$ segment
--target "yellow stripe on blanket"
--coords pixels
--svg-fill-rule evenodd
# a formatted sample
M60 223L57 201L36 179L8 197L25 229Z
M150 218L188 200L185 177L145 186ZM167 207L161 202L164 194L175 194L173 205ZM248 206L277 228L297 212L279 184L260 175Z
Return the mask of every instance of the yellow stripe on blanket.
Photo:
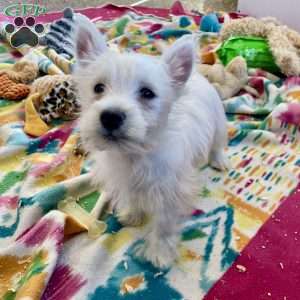
M20 257L12 255L1 255L0 258L0 272L1 276L0 293L0 298L3 299L4 295L10 290L14 287L13 286L12 278L17 274L20 276L25 275L26 271L29 267L32 262L32 257L29 255L24 256Z
M26 156L27 154L25 150L20 150L19 152L11 156L5 156L2 158L0 158L0 171L3 172L9 172L9 171L17 169L20 165Z
M129 243L133 238L132 231L131 233L130 228L121 228L123 229L114 234L107 235L105 239L103 240L101 244L111 255L122 247Z
M249 237L236 228L233 228L233 235L236 245L238 251L240 251L249 243L250 239Z
M263 223L269 218L269 214L260 210L260 209L254 207L245 202L241 199L228 191L225 191L225 196L224 201L229 204L233 206L236 210L238 210L246 216L248 216L250 219L259 221Z
M47 274L46 272L38 273L28 277L28 272L33 266L34 259L38 256L38 259L44 264L48 257L48 253L43 250L35 254L27 255L20 257L12 255L8 255L0 256L0 272L1 276L0 293L0 299L30 299L34 300L41 299L43 291L44 291L46 282ZM17 280L20 278L27 278L27 280ZM11 295L15 296L12 298L9 296Z
M12 68L14 64L8 63L0 63L0 70L7 69L11 69Z
M1 117L9 113L13 113L16 114L16 110L19 108L20 108L25 104L22 102L13 102L13 100L11 105L0 108L0 117ZM4 125L1 122L0 120L0 125Z

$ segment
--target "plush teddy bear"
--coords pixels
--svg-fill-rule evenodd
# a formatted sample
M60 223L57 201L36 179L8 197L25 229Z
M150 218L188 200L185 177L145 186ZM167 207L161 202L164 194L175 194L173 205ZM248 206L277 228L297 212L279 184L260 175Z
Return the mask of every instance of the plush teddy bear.
M225 41L231 37L244 36L253 36L265 38L268 43L277 65L280 68L281 72L287 76L296 76L300 75L300 34L286 26L280 24L280 22L275 19L270 17L261 19L256 19L252 17L248 17L240 19L234 20L224 24L220 34L221 40Z
M207 78L210 83L214 86L223 100L227 99L237 94L246 84L248 80L248 76L247 65L245 59L241 57L236 57L226 66L222 65L221 63L217 63L213 65L203 64L198 64L197 69L203 76Z

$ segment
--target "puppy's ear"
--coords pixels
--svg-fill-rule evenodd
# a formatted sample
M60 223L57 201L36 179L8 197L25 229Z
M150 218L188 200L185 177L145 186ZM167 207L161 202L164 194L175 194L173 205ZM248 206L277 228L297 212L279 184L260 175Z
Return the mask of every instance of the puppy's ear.
M164 52L162 58L167 67L168 74L172 79L173 83L178 86L181 86L185 84L191 74L193 67L195 59L195 46L192 37L188 35L183 37L178 40L168 49Z
M75 57L77 62L80 64L85 64L92 60L98 55L102 53L107 50L106 42L103 36L96 27L88 18L83 15L76 15L76 26L74 34Z

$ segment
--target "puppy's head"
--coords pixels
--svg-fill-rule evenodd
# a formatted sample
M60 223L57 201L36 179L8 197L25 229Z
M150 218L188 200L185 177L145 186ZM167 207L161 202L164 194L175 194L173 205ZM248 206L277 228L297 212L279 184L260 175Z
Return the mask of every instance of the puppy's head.
M160 59L139 54L117 53L108 49L103 37L89 20L82 17L78 22L78 27L75 37L76 59L77 63L74 74L82 107L80 122L80 130L84 144L89 151L100 150L119 150L131 153L141 153L154 146L159 134L164 130L172 104L176 99L183 88L192 71L194 56L194 47L192 42L186 38L178 41L164 53Z

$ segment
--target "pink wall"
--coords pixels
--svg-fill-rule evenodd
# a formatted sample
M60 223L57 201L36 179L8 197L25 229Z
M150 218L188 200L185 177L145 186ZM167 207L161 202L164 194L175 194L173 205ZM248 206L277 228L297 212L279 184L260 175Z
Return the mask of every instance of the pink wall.
M246 13L257 17L261 17L272 16L277 18L283 23L291 27L300 31L300 0L239 0L239 9L242 13Z

